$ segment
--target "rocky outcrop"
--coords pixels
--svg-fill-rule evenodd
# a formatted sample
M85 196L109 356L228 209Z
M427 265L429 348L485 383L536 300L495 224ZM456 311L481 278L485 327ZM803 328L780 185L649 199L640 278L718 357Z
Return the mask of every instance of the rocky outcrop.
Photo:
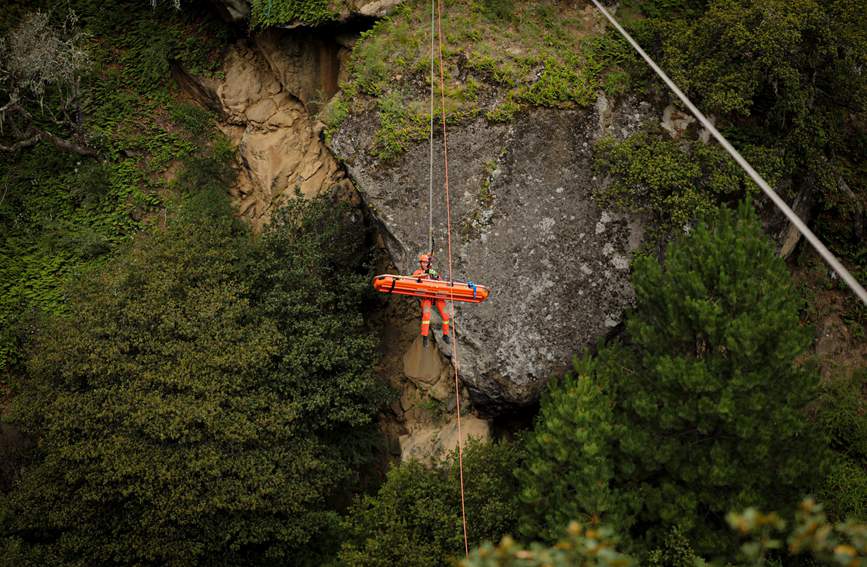
M493 288L492 298L482 305L459 306L457 320L461 374L476 407L492 413L534 401L549 378L567 365L576 351L593 343L617 326L634 295L628 281L630 252L641 242L642 228L639 221L597 208L591 194L603 183L592 174L592 143L605 132L624 137L635 130L646 118L651 106L629 102L614 111L603 98L595 112L537 110L508 125L491 125L481 120L449 131L449 153L455 278L468 277ZM386 246L396 266L405 273L414 269L416 255L426 249L428 218L428 147L420 144L392 163L384 163L370 156L378 119L374 110L347 118L333 139L332 148L345 163L381 227ZM446 209L438 176L434 216L436 252L441 271L446 272ZM436 170L441 170L441 148L436 146Z
M458 431L457 416L451 416L446 423L433 424L427 427L417 429L411 433L400 437L399 441L402 461L414 460L429 464L450 456L458 447ZM471 414L462 416L460 429L464 448L470 439L481 441L487 441L490 437L490 426L488 422Z
M251 10L251 6L249 0L211 0L211 3L221 18L230 23L239 23L244 21L249 17Z
M403 356L403 374L410 384L403 384L400 402L400 413L406 432L399 437L401 460L416 460L429 463L449 455L458 447L457 401L453 368L433 344L424 348L420 335L416 337ZM474 415L467 413L462 416L460 431L464 445L471 437L480 440L489 440L491 432L490 423ZM462 410L466 410L466 392L462 397L464 401Z
M224 67L225 81L216 89L226 118L222 129L237 146L241 166L236 186L230 191L237 202L239 213L258 230L268 221L273 210L282 202L293 195L296 189L306 196L312 196L326 190L340 188L350 191L352 187L343 170L320 140L320 133L302 103L283 87L279 77L257 51L243 44L238 44L229 51Z
M401 4L403 0L375 0L371 1L367 0L356 0L354 3L354 12L366 16L379 17L383 17L387 15L395 8Z
M269 29L255 35L256 45L285 91L301 101L311 113L315 113L337 92L341 46L336 42L313 31Z

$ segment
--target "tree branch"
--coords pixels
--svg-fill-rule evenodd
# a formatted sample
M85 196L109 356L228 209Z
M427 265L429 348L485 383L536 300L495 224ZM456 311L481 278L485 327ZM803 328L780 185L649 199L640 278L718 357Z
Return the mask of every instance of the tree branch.
M18 141L9 146L0 144L0 151L13 152L23 148L32 146L41 141L46 141L51 143L56 147L62 150L84 156L97 157L98 155L95 150L68 140L59 137L49 132L31 126L28 133L29 137Z
M39 135L43 140L48 141L60 149L66 151L75 153L84 156L97 157L97 152L92 149L61 138L47 131L41 131Z
M13 152L23 148L28 147L34 145L40 141L40 134L37 134L25 139L20 140L9 146L4 145L0 144L0 151Z

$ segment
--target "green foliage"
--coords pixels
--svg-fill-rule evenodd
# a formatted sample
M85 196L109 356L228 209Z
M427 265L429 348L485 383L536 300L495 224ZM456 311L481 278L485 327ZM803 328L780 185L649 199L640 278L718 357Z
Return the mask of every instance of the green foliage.
M722 522L726 511L752 505L790 511L800 495L812 490L825 471L826 443L821 432L807 422L805 409L816 393L818 374L795 363L809 344L809 334L799 323L797 302L785 265L775 254L749 204L743 204L738 213L723 209L710 225L702 223L668 248L664 267L651 258L639 257L632 266L637 305L626 321L630 344L604 346L594 360L585 360L543 399L538 422L528 441L526 465L518 470L524 505L522 533L552 542L559 534L550 527L564 525L569 518L594 526L600 523L616 526L635 550L644 554L657 547L662 551L675 529L701 554L723 555L734 550L734 542Z
M459 474L456 454L448 461L429 469L416 462L404 463L390 470L386 482L375 496L365 496L354 504L344 522L344 528L347 538L340 552L341 564L360 566L379 566L402 565L413 567L445 565L463 553L463 535L460 508ZM498 538L514 529L516 518L514 495L516 487L510 472L519 454L509 443L487 444L472 443L464 450L464 475L466 486L466 509L470 541L474 544L487 539Z
M248 268L252 284L251 292L257 300L264 315L277 322L278 328L288 341L279 358L278 371L284 378L285 395L297 398L297 404L311 415L303 416L309 425L318 425L325 431L347 423L360 429L371 423L371 411L385 400L386 390L372 375L375 340L365 333L361 302L369 289L368 256L364 238L365 230L360 214L344 205L337 205L324 197L307 201L299 195L277 211L260 243L262 249ZM342 431L344 449L351 451L364 450L347 431Z
M378 99L379 120L380 126L376 133L376 148L373 154L385 160L389 160L403 153L407 148L409 144L427 138L430 126L430 114L414 113L412 107L408 107L405 101L399 92L394 91Z
M4 530L7 544L35 563L214 564L319 563L316 554L328 547L314 543L337 525L332 501L354 485L354 475L375 440L373 416L385 393L371 373L375 345L363 335L360 302L367 278L356 270L363 255L352 219L326 201L295 202L277 218L277 225L255 243L233 218L219 177L186 197L186 204L165 230L143 235L126 254L82 278L70 298L69 315L49 318L38 330L24 376L14 383L13 418L41 443L12 495Z
M463 567L629 567L638 564L635 560L617 549L617 539L610 528L586 528L576 522L572 522L566 529L566 535L552 548L535 542L527 548L520 546L511 537L506 537L496 546L486 543L472 552L469 559L459 563Z
M524 466L515 472L521 486L522 516L519 530L524 537L555 541L561 536L563 527L571 520L577 520L586 525L597 526L602 522L617 526L623 518L623 506L609 489L615 473L611 443L618 435L612 412L613 402L606 391L608 377L597 371L606 364L586 358L575 362L574 371L566 375L562 381L548 391L543 399L534 429L526 441L526 458Z
M499 20L506 22L513 20L515 8L513 0L481 0L479 2L481 11L486 17L495 21Z
M591 24L578 7L547 0L533 3L518 3L511 0L480 0L476 2L448 2L443 12L443 88L439 84L439 61L435 63L435 97L437 107L444 106L448 123L462 123L484 114L492 122L509 122L521 111L534 106L565 108L586 107L593 102L608 70L617 66L628 53L622 43L612 37L600 38L593 34ZM427 137L430 90L430 6L423 3L407 4L363 33L353 49L350 67L350 82L342 87L353 93L347 100L358 98L348 112L362 112L369 108L360 97L377 97L381 121L375 151L390 158L403 153L408 145ZM391 107L396 103L407 114L408 120L395 120L382 112L383 105ZM612 81L612 89L623 83L621 70L619 84L616 74Z
M170 62L181 62L190 72L206 74L216 71L220 43L225 40L225 30L202 10L188 8L183 11L136 1L110 3L81 0L71 3L93 41L89 44L92 74L84 77L81 84L84 126L90 145L100 151L100 160L68 156L43 143L17 155L0 156L0 270L0 371L18 361L25 334L17 329L20 321L29 311L64 312L67 299L62 287L82 270L98 264L148 222L148 218L167 205L162 201L169 184L162 174L172 162L188 159L212 136L212 115L175 100L170 93Z
M680 143L649 132L641 132L621 141L605 137L596 144L596 169L601 173L613 175L611 184L596 195L601 205L650 215L657 230L664 233L676 229L680 229L711 211L721 201L741 194L748 188L747 179L736 164L717 146Z
M776 513L765 514L755 508L749 508L742 512L730 512L727 516L728 524L747 540L740 547L740 558L744 565L759 567L767 564L766 559L769 553L782 548L784 542L775 535L789 531L785 542L790 556L807 553L825 565L836 565L848 567L864 565L867 560L867 524L852 522L833 524L829 522L823 510L823 506L809 498L802 501L795 516L795 521L791 530L786 530L787 523Z
M251 27L262 28L285 24L293 24L297 23L314 26L334 20L339 16L337 3L330 0L252 0L251 21Z
M765 514L752 507L742 512L731 512L726 516L730 527L746 540L741 547L740 561L735 564L739 567L757 567L779 564L768 556L783 547L783 541L777 538L778 534L787 535L788 561L796 560L799 555L813 558L806 564L853 567L863 566L867 560L867 524L852 522L830 524L820 505L808 498L801 502L792 528L788 529L785 521L776 513ZM472 552L469 559L460 563L462 567L564 567L588 566L609 567L626 567L639 564L633 557L618 549L618 539L610 528L587 528L576 522L571 522L564 537L555 545L550 548L536 542L524 548L509 537L505 537L497 547L487 542ZM641 564L675 567L702 567L708 564L701 558L695 556L682 534L674 530L665 548Z
M538 80L522 89L518 97L525 102L538 106L554 107L587 106L591 104L596 98L595 90L597 77L589 73L578 58L570 54L566 54L562 62L550 57L544 63L544 69L541 73Z
M348 101L349 95L344 91L334 96L323 109L319 116L322 121L326 126L325 133L325 137L326 143L330 143L331 139L345 119L349 116L350 109Z
M867 81L861 70L867 48L867 1L834 0L825 3L814 0L656 0L636 4L643 17L636 18L632 26L642 43L700 108L717 116L717 122L739 149L747 145L764 147L786 158L784 174L795 190L808 189L817 201L816 226L835 251L862 269L865 264L863 241L863 218L867 200L864 114L867 109Z
M661 548L655 549L648 554L646 561L647 567L699 567L705 565L704 561L696 555L689 542L678 526L675 526L666 536Z
M744 203L736 214L724 208L711 225L701 224L688 236L668 248L664 267L646 257L635 261L633 282L636 290L637 310L628 318L627 328L638 355L637 365L622 364L624 375L617 385L615 414L624 420L625 431L619 440L620 458L629 477L641 483L625 489L641 503L636 520L653 526L680 525L700 553L719 553L727 548L726 538L719 536L721 518L727 510L751 505L787 511L801 494L812 489L823 471L825 439L805 420L804 407L815 396L818 374L794 363L810 343L807 331L799 325L798 304L785 266L766 237L749 203ZM658 528L646 531L652 539Z
M849 376L834 376L822 385L822 390L816 414L816 422L829 436L835 455L831 468L821 495L832 518L867 518L867 405L864 394L867 383L867 370L862 369Z

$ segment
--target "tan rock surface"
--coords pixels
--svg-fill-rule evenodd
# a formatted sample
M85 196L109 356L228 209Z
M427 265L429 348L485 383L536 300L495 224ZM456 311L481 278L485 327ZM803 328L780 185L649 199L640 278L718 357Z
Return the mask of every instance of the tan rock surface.
M281 82L267 62L258 52L243 44L237 44L228 54L225 65L225 81L218 87L217 92L227 118L223 130L237 146L241 168L236 185L230 191L236 202L240 215L248 220L257 231L270 220L272 212L298 189L306 196L313 196L347 182L345 174L331 154L324 146L303 104L284 90Z
M431 425L417 429L399 438L402 461L415 460L428 464L449 456L458 446L458 434L457 417L453 415L450 420L442 425ZM461 417L461 431L464 447L470 438L486 441L490 439L490 423L473 415L469 414Z

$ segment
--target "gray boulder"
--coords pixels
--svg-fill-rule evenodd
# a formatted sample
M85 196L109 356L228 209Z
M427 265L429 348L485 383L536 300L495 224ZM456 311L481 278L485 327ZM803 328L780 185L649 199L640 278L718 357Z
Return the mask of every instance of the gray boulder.
M456 304L459 342L455 358L476 409L491 415L534 402L549 378L569 366L573 354L611 332L634 297L628 280L630 252L640 244L643 226L636 220L599 209L591 197L599 183L591 169L593 142L606 131L622 137L642 123L641 105L613 115L603 97L595 111L536 110L508 125L490 125L483 120L449 130L448 147L452 227L452 249L455 279L467 278L492 288L492 296L485 304ZM415 269L417 255L428 247L429 145L420 144L389 164L370 157L378 119L374 110L349 117L332 139L332 150L344 162L379 224L388 250L396 266L405 274ZM447 273L446 209L443 192L441 138L436 138L433 220L436 258L440 273Z

